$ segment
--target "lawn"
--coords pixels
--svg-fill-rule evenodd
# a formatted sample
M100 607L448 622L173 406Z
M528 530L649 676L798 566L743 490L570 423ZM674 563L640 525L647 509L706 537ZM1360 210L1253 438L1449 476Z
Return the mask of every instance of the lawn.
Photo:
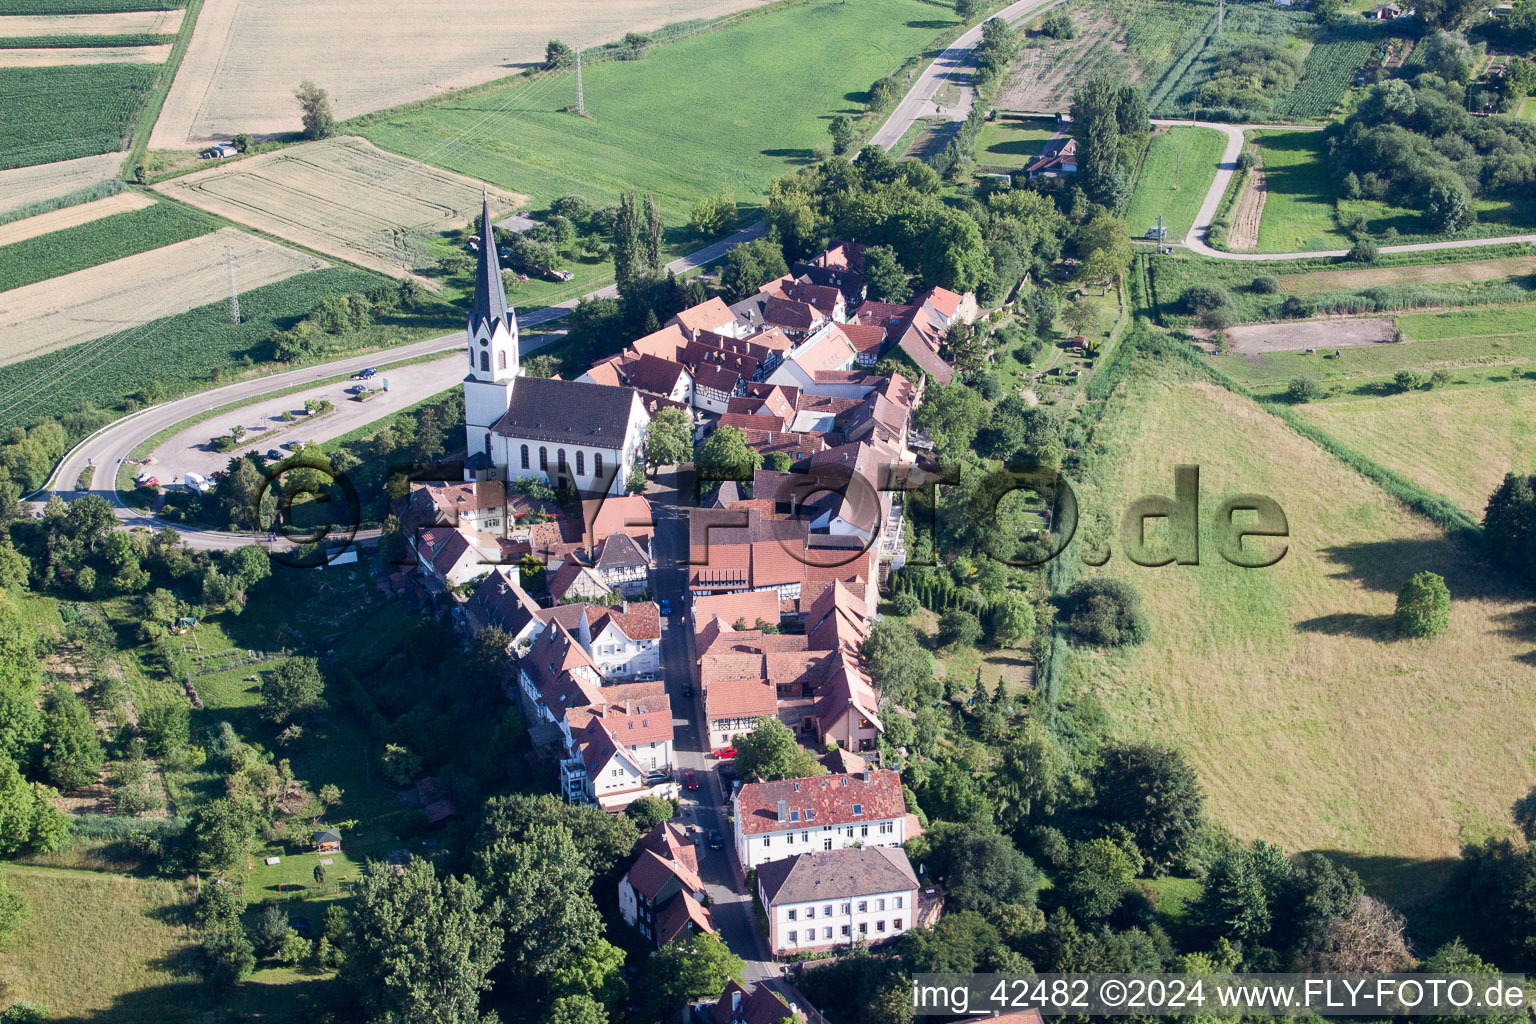
M1140 236L1156 225L1159 214L1163 215L1168 241L1181 241L1192 227L1200 206L1213 181L1226 137L1212 128L1174 127L1153 136L1132 192L1125 220L1133 236Z
M162 70L162 65L124 63L0 69L0 169L34 165L126 149L137 115ZM45 13L60 13L56 8Z
M953 679L956 693L968 694L973 690L979 674L990 693L995 690L1000 679L1010 694L1022 694L1032 690L1035 676L1034 660L1027 645L1014 648L976 647L939 650L936 646L937 614L924 607L907 620L924 645L935 654L936 674L939 679Z
M1516 115L1525 119L1536 120L1536 97L1528 97L1521 102Z
M934 44L936 34L956 24L948 12L917 0L876 0L855 4L812 0L660 47L641 60L595 63L584 70L585 119L562 111L574 103L574 77L567 75L515 79L439 101L361 118L345 126L386 149L443 166L531 196L538 207L565 193L580 193L596 203L612 203L626 189L655 195L671 231L667 241L673 250L695 240L683 226L697 197L726 191L747 207L755 207L772 179L810 161L830 146L827 124L837 114L859 115L868 86Z
M1488 498L1506 472L1531 473L1536 466L1536 384L1512 382L1493 386L1436 389L1428 391L1329 401L1299 407L1302 415L1354 449L1436 493L1445 495L1480 519Z
M1112 521L1138 495L1170 493L1175 464L1199 465L1203 519L1201 565L1142 569L1127 562L1119 548L1104 571L1132 582L1142 595L1151 622L1151 640L1141 649L1118 653L1078 652L1068 666L1068 685L1097 695L1116 735L1177 743L1186 750L1201 777L1211 818L1244 839L1267 838L1289 851L1336 850L1389 898L1411 902L1442 883L1463 842L1506 829L1509 805L1536 781L1536 748L1528 724L1536 708L1536 674L1526 599L1501 593L1475 551L1418 518L1255 404L1212 385L1167 383L1144 377L1134 380L1094 434L1095 465L1078 487L1080 504ZM1218 557L1213 518L1222 496L1236 492L1267 494L1281 505L1289 521L1288 553L1266 569L1238 569ZM1391 622L1396 592L1410 574L1425 568L1444 575L1454 600L1448 633L1434 641L1397 641Z
M240 294L241 324L230 325L227 301L221 301L114 334L0 368L0 425L26 424L48 416L58 416L84 403L107 409L123 409L126 397L157 380L170 398L234 380L241 373L267 372L273 365L269 339L275 330L286 329L313 310L323 296L362 291L385 278L360 270L329 268L299 275ZM463 328L458 312L437 306L424 314L397 317L347 336L321 336L329 344L320 358L337 358L341 353L381 349Z
M1001 115L984 125L977 139L978 164L985 168L1018 169L1024 167L1040 154L1046 142L1057 134L1058 126L1053 118Z
M1322 132L1266 131L1254 133L1262 158L1267 194L1260 224L1257 252L1293 252L1310 250L1349 248L1350 238L1338 229L1334 213L1338 191L1328 172L1327 162L1322 149Z
M44 280L208 233L217 229L223 222L199 211L179 204L158 202L150 206L118 214L0 247L0 291Z

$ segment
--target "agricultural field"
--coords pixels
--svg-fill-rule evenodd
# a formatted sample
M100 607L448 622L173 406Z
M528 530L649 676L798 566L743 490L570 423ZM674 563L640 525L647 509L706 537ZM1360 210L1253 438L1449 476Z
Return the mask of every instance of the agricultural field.
M175 204L156 202L139 192L123 192L109 198L0 226L0 292L37 283L217 231L222 222L196 211ZM48 233L25 234L27 228L42 228ZM45 226L33 221L50 221Z
M0 170L67 160L119 150L126 146L138 113L162 69L158 64L97 64L50 67L0 67Z
M1168 240L1182 240L1187 234L1212 183L1227 138L1220 132L1209 128L1175 127L1154 134L1140 169L1125 216L1126 225L1135 237L1156 225L1158 216L1163 215Z
M1021 169L1039 155L1047 141L1057 134L1058 128L1054 118L999 115L996 119L984 125L977 138L978 164L983 167L1014 170Z
M1475 387L1450 386L1409 393L1345 398L1298 406L1299 414L1353 448L1427 489L1447 496L1479 520L1488 498L1507 472L1530 474L1536 467L1536 388L1529 380Z
M105 186L117 173L123 159L122 153L106 153L60 162L0 170L0 219L22 215L30 209L56 202L66 202L71 195Z
M1114 735L1164 740L1182 746L1199 772L1212 819L1245 839L1266 838L1290 850L1336 851L1387 898L1409 904L1444 880L1463 842L1503 828L1509 805L1536 781L1536 749L1527 725L1536 708L1536 673L1528 640L1507 625L1523 619L1530 605L1494 584L1474 551L1408 511L1255 403L1212 385L1143 378L1134 379L1093 435L1097 462L1079 489L1081 506L1118 515L1137 495L1170 493L1174 464L1199 464L1205 548L1200 565L1141 569L1117 554L1103 571L1129 580L1140 591L1150 617L1152 637L1144 647L1121 653L1078 652L1070 663L1067 685L1099 697ZM1218 557L1209 540L1219 497L1238 491L1269 495L1285 509L1290 529L1285 558L1267 569L1235 568ZM1409 574L1426 568L1444 576L1454 598L1450 628L1435 642L1397 641L1390 622L1397 591Z
M1154 112L1181 75L1183 69L1200 51L1213 31L1216 13L1216 4L1176 0L1113 0L1111 10L1117 23L1125 26L1127 51L1141 71L1143 84Z
M562 75L516 80L441 102L376 115L347 126L385 149L437 164L530 196L537 207L564 193L579 192L595 203L612 203L623 190L654 193L667 224L680 225L698 196L724 191L751 206L772 180L828 148L827 119L837 113L859 113L857 98L871 83L928 47L950 19L935 23L936 8L916 0L875 0L857 5L815 0L807 5L772 10L723 29L659 47L640 60L595 64L584 73L587 119L561 112L574 99L574 78ZM726 84L773 82L768 90Z
M330 268L300 274L263 287L249 287L240 294L241 324L230 325L227 304L222 298L183 313L169 315L145 325L0 368L0 424L30 423L45 416L58 417L84 402L102 409L123 409L127 396L157 380L171 397L208 387L211 378L234 380L242 373L266 372L271 360L269 337L310 313L324 296L360 292L382 280L375 275L356 269ZM462 315L438 311L416 317L396 319L329 340L329 359L345 351L369 351L462 329ZM154 345L141 344L142 339L154 339Z
M89 66L120 64L162 64L170 58L171 45L119 45L64 47L22 47L0 48L0 69Z
M1216 37L1214 23L1209 25L1204 39L1180 53L1168 71L1148 92L1149 103L1155 116L1171 117L1186 116L1199 105L1196 89L1212 77L1218 57L1234 44L1263 42L1284 47L1295 56L1303 59L1311 45L1304 37L1313 24L1313 17L1302 12L1261 4L1238 4L1227 7L1222 37ZM1149 73L1147 81L1154 81Z
M506 77L543 59L546 40L557 38L581 48L616 40L629 31L650 32L680 20L714 18L753 6L761 0L688 0L684 3L638 0L617 4L593 0L559 3L548 0L512 5L416 5L396 2L383 9L374 0L324 0L307 6L301 19L284 0L208 0L203 5L188 49L149 142L153 149L192 149L199 140L243 131L264 135L298 130L299 118L292 94L297 82L310 78L332 94L337 117L348 118ZM369 54L368 60L336 60L337 53Z
M1065 8L1077 27L1077 35L1071 39L1055 39L1036 33L1031 34L1010 67L1008 79L994 101L999 107L1013 110L1051 112L1065 111L1070 104L1075 88L1087 70L1109 63L1116 67L1125 81L1134 82L1140 79L1138 66L1126 53L1126 30L1105 7L1070 4Z
M1278 277L1281 293L1307 295L1335 290L1413 284L1461 284L1503 281L1513 283L1536 271L1536 256L1519 256L1494 259L1475 259L1454 263L1413 265L1394 267L1375 267L1353 270L1331 270L1284 274Z
M160 184L156 190L206 210L309 248L396 277L413 276L437 262L425 249L426 237L469 224L479 212L484 183L383 151L362 138L340 137L299 145L216 166ZM497 191L492 196L493 216L518 207L525 197Z
M116 13L29 15L0 15L0 38L34 37L153 35L175 35L180 29L186 10L135 10Z
M185 7L185 0L0 0L0 15L31 16L50 17L60 15L69 15L170 10Z
M0 365L21 361L80 342L126 331L226 297L229 291L226 247L233 250L240 287L253 288L325 266L322 260L228 227L205 235L0 293L0 335L6 339ZM150 341L153 331L132 332L140 344Z
M1353 83L1356 75L1370 55L1380 33L1370 25L1347 23L1330 27L1323 38L1311 46L1303 61L1301 79L1294 91L1274 104L1271 110L1272 117L1289 121L1326 119L1336 110Z

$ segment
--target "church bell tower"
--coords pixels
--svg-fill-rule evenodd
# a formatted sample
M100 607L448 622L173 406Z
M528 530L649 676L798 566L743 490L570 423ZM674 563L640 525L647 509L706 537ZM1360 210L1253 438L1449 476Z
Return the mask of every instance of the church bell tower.
M467 458L478 466L473 470L466 462L466 478L485 479L496 474L485 470L490 466L491 426L508 410L516 378L521 373L516 317L506 298L488 202L484 197L475 289L467 321L466 334L469 371L464 381Z

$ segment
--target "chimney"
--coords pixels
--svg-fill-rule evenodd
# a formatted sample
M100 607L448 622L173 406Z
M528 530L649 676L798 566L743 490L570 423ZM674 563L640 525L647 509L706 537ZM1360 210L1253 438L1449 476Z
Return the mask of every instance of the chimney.
M777 820L782 822L787 820L787 802L784 800L779 800L777 804Z

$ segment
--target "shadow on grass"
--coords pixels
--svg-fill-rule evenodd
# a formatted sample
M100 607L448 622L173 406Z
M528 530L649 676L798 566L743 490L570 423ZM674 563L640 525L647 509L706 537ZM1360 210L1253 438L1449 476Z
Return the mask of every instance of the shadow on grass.
M766 156L781 158L793 164L808 164L814 162L817 156L813 149L801 148L778 148L776 149L766 149L759 151Z
M1352 579L1372 590L1396 594L1415 572L1427 569L1443 576L1453 599L1477 597L1520 601L1525 596L1496 574L1489 572L1479 550L1469 543L1450 536L1426 538L1408 538L1326 547L1320 553L1338 570L1332 574L1335 578Z
M1409 920L1412 941L1420 953L1426 954L1442 943L1456 936L1463 921L1453 882L1461 860L1454 857L1423 859L1385 855L1370 855L1340 850L1320 850L1339 866L1347 866L1359 875L1368 893L1384 901L1405 914Z
M1357 613L1336 613L1317 617L1297 623L1297 629L1334 636L1353 636L1367 639L1390 640L1396 638L1392 616Z
M926 19L914 19L905 23L908 28L920 29L938 31L951 27L956 23L950 20Z

